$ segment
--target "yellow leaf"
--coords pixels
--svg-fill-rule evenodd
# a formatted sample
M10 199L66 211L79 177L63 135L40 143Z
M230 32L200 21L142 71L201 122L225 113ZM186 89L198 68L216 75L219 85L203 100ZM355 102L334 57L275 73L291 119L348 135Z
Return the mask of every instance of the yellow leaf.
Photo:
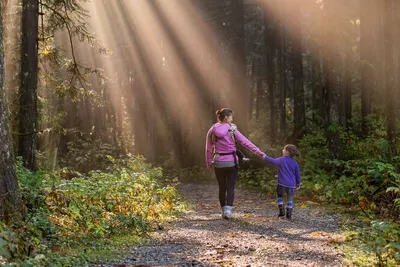
M223 258L225 259L219 259L214 261L214 263L228 263L226 262L231 263L234 261L231 259L227 259Z
M323 232L314 232L310 235L315 236L321 236L326 234Z
M337 243L342 242L337 238L328 238L327 242L331 244L332 243Z
M304 204L303 204L299 206L301 207L299 208L303 209L308 208L308 206Z

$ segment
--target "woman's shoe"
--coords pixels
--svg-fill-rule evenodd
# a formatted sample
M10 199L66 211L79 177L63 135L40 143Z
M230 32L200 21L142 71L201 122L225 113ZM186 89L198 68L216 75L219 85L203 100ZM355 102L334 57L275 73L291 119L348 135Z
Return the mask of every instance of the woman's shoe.
M231 219L233 217L232 212L232 206L224 206L223 209L223 213L222 217L225 219Z

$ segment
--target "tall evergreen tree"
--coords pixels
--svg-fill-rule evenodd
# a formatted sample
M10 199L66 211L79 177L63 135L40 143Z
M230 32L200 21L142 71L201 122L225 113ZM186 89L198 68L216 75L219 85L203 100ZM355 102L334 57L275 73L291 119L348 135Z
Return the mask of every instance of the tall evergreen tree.
M2 12L0 12L0 221L8 221L12 218L14 219L18 217L19 211L20 199L17 178L16 179L15 163L13 149L13 144L10 136L8 119L7 114L8 114L7 109L5 91L5 79L4 56L3 21L2 16ZM0 10L2 10L3 1L0 1Z
M360 9L360 58L361 66L360 64L361 84L361 102L362 124L362 129L365 134L369 133L368 132L366 119L368 115L372 113L372 97L373 89L375 85L375 69L373 65L374 61L375 53L373 53L374 49L374 43L375 43L373 31L374 27L373 26L375 20L372 18L376 17L376 6L375 4L376 0L366 0L364 1L360 1L359 7Z
M22 5L22 37L21 60L21 84L19 93L20 101L19 124L19 155L22 156L24 168L25 167L35 172L36 169L36 157L37 133L36 135L38 117L37 108L37 93L38 59L38 0L23 0Z

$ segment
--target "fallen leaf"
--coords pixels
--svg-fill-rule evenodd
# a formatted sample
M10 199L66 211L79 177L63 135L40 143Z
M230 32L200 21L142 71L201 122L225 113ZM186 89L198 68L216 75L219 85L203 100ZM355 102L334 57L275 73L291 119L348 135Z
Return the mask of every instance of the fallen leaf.
M222 258L224 259L219 259L212 262L214 263L233 263L233 260L232 259L228 259Z
M310 235L315 236L323 236L327 234L324 232L314 232Z

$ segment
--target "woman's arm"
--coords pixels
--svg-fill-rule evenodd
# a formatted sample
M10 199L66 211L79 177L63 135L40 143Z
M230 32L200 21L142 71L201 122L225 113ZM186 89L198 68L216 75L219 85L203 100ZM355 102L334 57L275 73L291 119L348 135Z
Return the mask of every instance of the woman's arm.
M207 134L206 139L205 154L206 162L206 166L207 168L211 167L212 163L212 158L213 148L214 150L213 145L211 139L212 132L213 128L210 128Z
M247 149L260 156L264 155L264 153L256 146L243 135L237 130L235 130L235 137L237 141Z

